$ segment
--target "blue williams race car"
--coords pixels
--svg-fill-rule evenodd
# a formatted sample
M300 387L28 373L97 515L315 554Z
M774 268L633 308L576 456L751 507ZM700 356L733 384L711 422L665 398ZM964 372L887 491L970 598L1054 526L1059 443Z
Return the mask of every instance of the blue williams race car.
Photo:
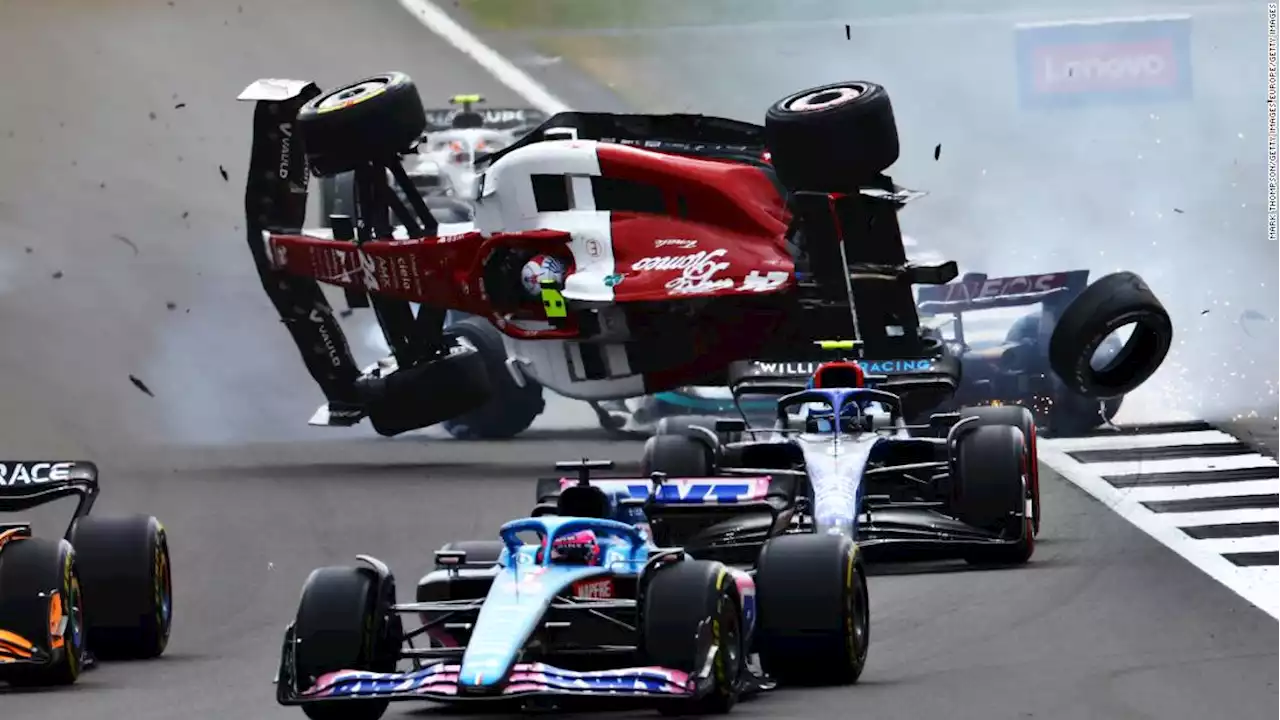
M869 617L865 578L857 547L849 537L793 536L765 542L754 567L735 567L653 544L645 509L669 503L670 491L655 491L637 498L625 489L635 483L671 488L660 475L648 480L591 478L591 469L612 467L608 460L558 464L578 471L578 479L554 479L554 501L539 504L533 515L503 525L499 540L451 543L435 553L437 569L420 579L415 603L397 603L394 577L381 561L362 555L363 566L319 568L306 581L295 619L285 631L276 695L281 705L300 705L309 718L377 719L393 701L557 703L575 698L594 698L685 713L724 712L742 697L772 688L776 683L855 683L866 661ZM407 630L403 617L417 617L420 626Z
M700 517L650 512L658 541L680 544L695 556L731 562L753 555L764 541L794 533L850 537L871 557L902 559L959 557L976 564L1022 564L1031 558L1041 515L1034 427L1029 411L1017 406L966 408L959 412L933 415L927 425L908 425L903 417L901 396L885 388L906 383L946 386L947 373L933 366L908 379L868 376L857 362L841 361L820 364L813 376L786 381L760 373L742 378L736 387L795 389L777 400L774 424L749 428L742 420L718 420L713 427L692 425L647 439L642 460L643 470L675 477L702 477L707 501ZM742 475L766 476L771 479L767 494L744 489ZM741 500L767 496L765 507Z

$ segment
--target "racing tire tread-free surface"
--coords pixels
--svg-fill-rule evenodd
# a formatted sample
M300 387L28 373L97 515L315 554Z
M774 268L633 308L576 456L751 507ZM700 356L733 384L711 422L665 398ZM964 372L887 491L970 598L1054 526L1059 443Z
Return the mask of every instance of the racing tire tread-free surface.
M1016 427L1022 432L1027 462L1028 482L1032 508L1032 526L1035 534L1039 534L1041 523L1041 509L1039 479L1039 466L1037 444L1037 429L1034 417L1030 410L1022 406L1009 405L1005 406L975 407L963 408L960 412L961 418L976 417L978 426L1003 425Z
M374 430L382 436L392 436L433 425L462 416L486 405L494 396L493 380L488 372L486 358L479 348L459 342L457 334L446 338L452 340L451 351L447 354L407 369L402 368L383 379L370 382L371 396L366 409Z
M641 472L644 477L648 477L655 472L661 472L672 478L691 478L708 477L713 474L713 468L706 445L695 438L685 435L655 435L645 441L641 462Z
M765 138L773 165L781 182L791 191L849 192L878 175L897 161L900 152L898 132L890 98L884 87L870 82L852 81L829 84L796 92L774 103L765 113Z
M40 687L74 684L80 675L85 636L82 611L83 605L77 573L77 561L71 545L61 539L27 538L9 542L0 552L0 629L15 633L46 651L52 650L52 662L45 665L26 665L0 666L0 682L8 682L15 687ZM68 622L60 648L51 648L53 639L50 630L51 608L49 590L58 589L57 599Z
M857 556L857 545L848 537L832 535L796 534L773 538L762 549L756 571L758 617L755 636L755 647L766 673L783 685L839 685L856 683L862 672L869 652L869 599L864 569Z
M1102 277L1091 284L1064 310L1050 338L1049 347L1050 366L1070 390L1086 397L1105 399L1121 396L1137 388L1154 374L1169 353L1173 338L1173 329L1169 314L1140 276L1130 272L1117 272ZM1095 354L1114 332L1132 323L1133 332L1119 352L1103 368L1094 368L1093 363Z
M88 516L77 521L70 539L75 548L85 603L84 611L86 631L93 656L103 659L151 659L163 654L169 641L173 616L171 563L166 530L156 518L148 516L104 517Z
M323 177L349 171L370 160L390 161L413 145L426 129L426 115L417 88L407 74L390 72L360 80L320 94L302 107L298 114L297 125L312 171Z
M383 672L394 672L398 647L389 647L386 619L385 598L380 598L375 573L366 567L336 566L316 569L305 582L295 621L295 653L296 676L300 692L309 689L316 679L326 673L344 669ZM310 720L378 720L390 705L388 700L342 700L333 702L308 703L300 706Z
M500 332L486 320L476 317L467 317L446 328L445 336L463 336L476 348L485 365L492 391L492 397L486 404L460 416L443 422L442 427L456 439L473 440L508 439L526 430L546 408L542 386L528 377L524 387L519 387L506 368L507 353Z
M957 445L955 493L951 506L961 521L980 529L1004 534L1006 538L1018 540L1010 544L978 548L966 554L964 559L973 564L1013 565L1027 562L1034 551L1034 533L1031 520L1026 514L1027 497L1023 479L1028 475L1026 444L1019 429L1010 425L986 425L964 433Z
M708 694L693 703L681 702L659 708L666 714L711 714L728 712L737 701L738 681L745 654L740 600L735 579L724 565L712 561L685 560L656 570L645 591L641 613L642 644L645 661L649 664L695 674L700 672L712 645L717 648L713 664L714 685Z

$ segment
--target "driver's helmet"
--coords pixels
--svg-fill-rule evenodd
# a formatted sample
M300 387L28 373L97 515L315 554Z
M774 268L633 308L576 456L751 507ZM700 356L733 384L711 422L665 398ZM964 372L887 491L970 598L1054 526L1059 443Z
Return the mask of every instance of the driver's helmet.
M834 361L821 364L810 377L807 383L807 389L824 389L857 388L865 387L865 374L862 368L856 363L848 361ZM806 406L806 427L811 432L830 432L833 409L824 403L811 403ZM845 404L841 411L841 421L842 429L860 417L862 409L856 401Z
M601 554L601 545L594 531L587 529L558 537L551 545L551 562L556 563L583 565L599 565ZM541 562L542 549L540 548L538 561Z

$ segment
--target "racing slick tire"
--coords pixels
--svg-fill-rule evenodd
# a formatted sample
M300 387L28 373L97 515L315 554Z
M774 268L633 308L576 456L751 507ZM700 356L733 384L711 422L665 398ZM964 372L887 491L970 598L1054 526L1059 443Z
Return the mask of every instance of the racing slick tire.
M90 650L96 658L139 660L157 658L165 652L170 636L173 606L171 563L166 531L161 523L152 516L108 517L89 517L78 519L69 538L76 551L85 604L84 615Z
M444 421L441 426L454 438L468 440L486 440L511 438L526 430L545 409L542 385L526 377L524 388L517 385L506 368L507 352L500 332L484 319L476 317L467 317L445 328L445 337L464 337L476 348L485 365L492 391L491 399L485 404L467 413Z
M714 473L714 466L705 444L694 438L686 435L656 435L646 440L641 461L641 471L644 477L648 477L655 472L663 473L671 478L700 478L711 477Z
M391 610L395 597L394 582L379 583L375 572L367 567L322 567L311 573L304 585L294 624L296 678L300 691L310 688L321 675L339 670L359 670L375 672L394 672L400 651L400 629ZM300 706L310 720L376 720L384 714L389 704L388 700L345 700L309 703Z
M729 439L725 433L717 432L716 427L717 417L706 415L700 416L683 416L665 417L659 420L655 427L655 435L682 435L694 438L706 446L710 454L709 459L714 463L718 457L723 446Z
M397 154L410 148L427 128L426 115L418 90L408 74L389 72L360 80L318 95L300 109L296 123L312 172L322 177L349 171L370 160L397 161Z
M963 558L971 564L1013 565L1028 562L1034 550L1034 530L1027 509L1027 444L1019 429L1010 425L986 425L966 432L959 439L953 464L956 476L953 485L952 509L958 519L976 528L1003 535L1010 543L975 548L966 552Z
M1133 391L1153 375L1163 362L1171 347L1174 332L1169 314L1142 279L1132 272L1117 272L1100 278L1086 288L1061 314L1049 341L1049 362L1052 369L1066 385L1067 389L1085 397L1105 399L1118 397ZM1130 324L1134 326L1132 334L1118 353L1100 368L1094 367L1095 354L1115 331Z
M1028 488L1031 498L1033 532L1038 535L1041 523L1041 509L1038 471L1037 428L1033 414L1025 407L1013 405L1001 406L968 407L960 410L961 419L969 417L976 417L978 426L1003 425L1016 427L1022 432L1027 462Z
M897 127L889 95L883 87L870 82L852 81L831 84L795 92L773 104L766 112L764 136L777 177L788 189L819 192L847 192L875 177L897 161L900 151Z
M485 356L463 336L446 337L450 342L449 354L407 369L401 369L384 378L372 379L363 385L367 414L375 431L384 436L392 436L426 427L459 417L483 407L493 398L494 391Z
M0 630L15 634L51 656L47 664L0 664L0 679L18 687L37 687L73 684L81 672L86 637L83 620L83 602L75 552L70 543L60 539L25 538L8 542L0 555ZM51 620L58 615L66 618L68 624L56 638L51 631ZM9 642L5 644L22 648L22 643ZM57 595L49 596L51 589L57 589Z
M836 535L797 534L777 536L766 543L759 556L755 578L758 617L754 643L765 672L780 683L790 685L832 685L856 683L863 670L869 650L869 600L865 572L856 544L848 537Z
M640 619L641 647L646 664L683 671L693 675L701 671L712 648L716 648L713 664L712 687L704 696L693 702L679 701L658 707L665 714L708 714L728 712L737 701L740 677L746 666L745 632L739 595L735 578L723 564L711 561L685 560L654 569L644 588Z

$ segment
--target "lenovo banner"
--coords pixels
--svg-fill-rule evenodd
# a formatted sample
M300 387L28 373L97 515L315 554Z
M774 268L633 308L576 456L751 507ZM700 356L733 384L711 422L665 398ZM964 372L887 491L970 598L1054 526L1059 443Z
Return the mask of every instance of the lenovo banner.
M1029 109L1095 105L1185 101L1193 95L1190 46L1191 18L1182 16L1112 20L1078 21L1021 25L1016 28L1016 58L1021 106Z

